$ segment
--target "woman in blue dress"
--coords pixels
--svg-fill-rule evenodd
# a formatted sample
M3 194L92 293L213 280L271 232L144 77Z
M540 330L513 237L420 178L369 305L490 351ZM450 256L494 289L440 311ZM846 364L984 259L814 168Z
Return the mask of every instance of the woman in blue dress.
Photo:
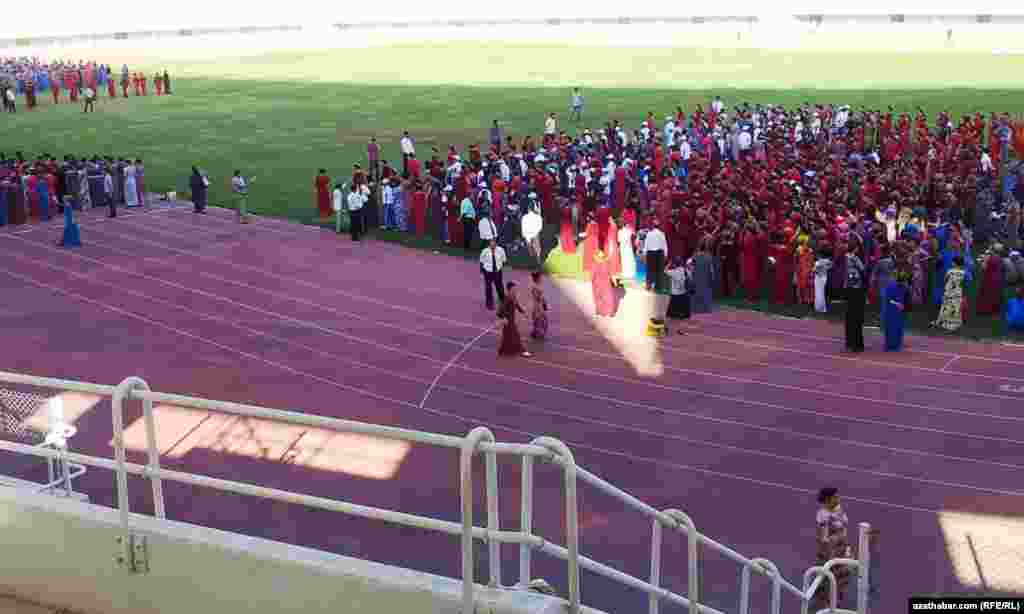
M882 320L885 334L885 351L898 351L902 348L905 325L905 312L908 296L906 273L901 272L896 275L883 290Z

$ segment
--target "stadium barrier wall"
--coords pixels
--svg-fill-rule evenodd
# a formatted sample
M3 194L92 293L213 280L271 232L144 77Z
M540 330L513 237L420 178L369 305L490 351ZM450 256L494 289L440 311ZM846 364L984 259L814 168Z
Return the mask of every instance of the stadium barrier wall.
M164 480L290 503L458 536L462 555L462 580L433 585L419 606L449 604L453 586L459 586L459 613L474 614L482 599L509 607L493 614L534 612L546 614L550 604L532 601L537 610L519 609L522 599L502 596L509 584L501 581L502 544L519 545L519 590L531 586L531 558L536 551L566 561L567 601L560 606L571 614L590 613L581 605L580 572L582 568L649 595L649 614L658 614L662 602L682 606L691 614L724 614L700 602L700 560L711 550L740 565L739 600L741 614L748 614L752 571L772 582L771 614L781 613L783 592L797 598L803 614L820 586L832 596L833 614L867 614L870 580L869 524L860 524L859 559L835 559L805 572L800 588L786 579L770 560L745 556L699 532L690 516L676 509L659 511L576 464L570 449L557 439L540 436L528 444L500 443L486 427L478 427L461 437L362 423L276 409L154 392L142 378L130 377L113 386L0 372L0 383L39 400L35 412L48 411L48 434L42 446L0 440L0 450L58 461L62 467L99 467L116 472L117 511L75 502L71 470L64 471L56 490L69 496L46 501L43 494L11 489L0 502L0 543L6 544L0 570L0 585L8 584L16 596L45 602L48 588L68 582L64 599L85 599L90 590L109 602L96 609L105 613L165 611L140 609L149 590L163 591L164 585L144 579L134 588L120 577L125 573L143 578L156 574L176 590L165 595L180 595L193 569L186 553L211 552L210 561L238 560L222 584L218 579L222 567L211 565L207 594L193 589L190 599L218 600L218 586L235 587L272 557L237 558L242 544L261 544L280 553L312 552L167 521L163 493ZM461 519L458 523L161 468L153 403L320 428L458 450ZM577 483L584 482L649 518L652 523L650 580L645 581L579 554ZM74 453L66 447L75 427L65 423L52 391L84 393L110 399L115 460ZM535 462L543 460L559 468L563 477L565 548L533 534ZM503 530L498 515L498 454L521 459L520 531ZM682 534L688 542L686 597L661 587L663 531L667 528ZM146 465L127 462L123 423L126 401L141 401L148 460ZM155 519L132 513L129 507L128 474L146 477L151 489ZM832 567L848 566L856 578L857 611L835 609L836 585ZM486 528L474 525L474 458L483 455L485 462ZM411 598L409 586L394 579L366 590L367 577L356 573L351 580L355 593L396 591L402 599ZM196 604L197 611L250 612L252 596L244 588L228 591L241 601L226 600L215 609ZM476 540L487 542L489 576L486 590L476 584L474 559ZM414 602L388 604L388 597L366 598L380 613L382 605L406 606L399 611L424 611ZM390 575L386 567L366 567L366 573ZM340 568L344 558L321 554ZM7 573L6 565L31 571ZM447 613L448 609L426 609L430 612ZM304 571L324 571L307 565Z
M11 594L27 601L89 614L179 614L183 612L230 614L328 613L333 614L363 613L368 614L414 613L457 614L462 606L462 583L457 580L251 537L140 515L131 515L134 546L133 565L147 565L146 573L134 573L116 560L123 555L117 543L124 536L118 511L68 499L0 487L0 594ZM531 591L478 586L474 594L476 611L497 614L562 614L567 608L564 600ZM585 614L602 614L585 607Z

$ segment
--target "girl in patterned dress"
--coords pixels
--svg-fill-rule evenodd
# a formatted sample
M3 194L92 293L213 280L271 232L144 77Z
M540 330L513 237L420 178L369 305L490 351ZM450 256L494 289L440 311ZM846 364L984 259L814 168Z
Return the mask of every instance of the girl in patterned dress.
M853 553L848 541L849 518L841 506L837 488L829 487L820 489L818 497L819 509L816 516L816 565L821 566L834 558L852 558ZM831 568L836 580L837 606L842 604L849 581L850 571L848 567L840 565ZM812 611L816 612L827 607L829 603L829 583L823 580L812 600Z
M531 312L532 326L530 337L537 340L543 340L546 336L549 326L549 322L547 314L548 308L542 286L542 274L536 271L531 273L532 286L531 284L532 309Z
M959 330L963 324L963 307L964 303L963 286L965 276L963 258L958 255L953 258L953 265L946 274L942 303L938 318L933 324L951 332Z

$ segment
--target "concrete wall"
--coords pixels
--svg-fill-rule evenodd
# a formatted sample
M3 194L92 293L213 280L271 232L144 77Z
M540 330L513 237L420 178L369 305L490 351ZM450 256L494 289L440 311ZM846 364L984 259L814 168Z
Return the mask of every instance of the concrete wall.
M456 580L216 530L136 515L138 532L147 536L150 556L150 573L133 576L115 563L120 528L115 510L0 486L0 595L9 594L36 603L63 607L80 614L278 614L292 612L306 614L389 614L393 613L458 614L462 584ZM478 587L477 612L489 614L560 614L568 611L566 601L520 590L494 590ZM587 608L587 614L602 614Z

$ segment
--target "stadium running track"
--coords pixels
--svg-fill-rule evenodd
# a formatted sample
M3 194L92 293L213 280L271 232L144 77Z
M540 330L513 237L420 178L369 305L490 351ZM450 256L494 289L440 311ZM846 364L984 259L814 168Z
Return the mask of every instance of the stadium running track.
M1024 508L1019 476L1024 466L1024 347L909 336L905 352L885 354L875 333L865 355L841 355L841 328L823 321L778 319L729 309L695 319L693 333L663 340L663 375L639 377L569 299L549 288L553 334L531 359L498 359L494 315L484 309L476 263L370 240L357 245L326 230L260 217L241 227L227 208L195 216L187 203L164 203L107 220L102 209L81 214L83 249L58 249L62 222L0 229L0 319L6 351L0 353L0 369L110 384L138 374L159 390L459 435L480 424L491 427L499 441L523 442L541 434L560 438L572 448L578 463L657 508L680 507L703 531L747 555L769 557L796 583L813 560L815 492L825 484L840 487L852 524L866 520L881 530L881 613L902 611L908 594L965 590L949 558L940 513L985 514L1009 521ZM362 477L296 459L351 455L368 467L388 455L348 439L307 445L303 428L275 428L225 416L179 415L158 410L158 429L167 467L457 521L459 515L456 451L413 445L392 474ZM459 577L456 538L280 503L166 483L167 517ZM650 522L586 485L580 487L581 552L642 578L649 576ZM534 526L543 537L564 544L559 472L548 466L538 470ZM711 605L734 612L740 567L705 549L702 591ZM634 612L645 607L645 596L585 572L581 582L584 602L609 612ZM79 417L72 450L111 457L109 403L103 402ZM505 458L500 465L502 524L518 527L519 464ZM685 539L666 538L663 583L685 592ZM115 502L113 475L94 469L77 485L97 503ZM564 590L564 564L539 554L534 573ZM153 510L145 482L132 478L133 510ZM504 581L517 579L515 547L503 548ZM754 611L767 611L767 581L757 580ZM479 547L477 576L485 580L487 549ZM994 554L1020 557L997 539ZM476 522L485 518L480 481Z

